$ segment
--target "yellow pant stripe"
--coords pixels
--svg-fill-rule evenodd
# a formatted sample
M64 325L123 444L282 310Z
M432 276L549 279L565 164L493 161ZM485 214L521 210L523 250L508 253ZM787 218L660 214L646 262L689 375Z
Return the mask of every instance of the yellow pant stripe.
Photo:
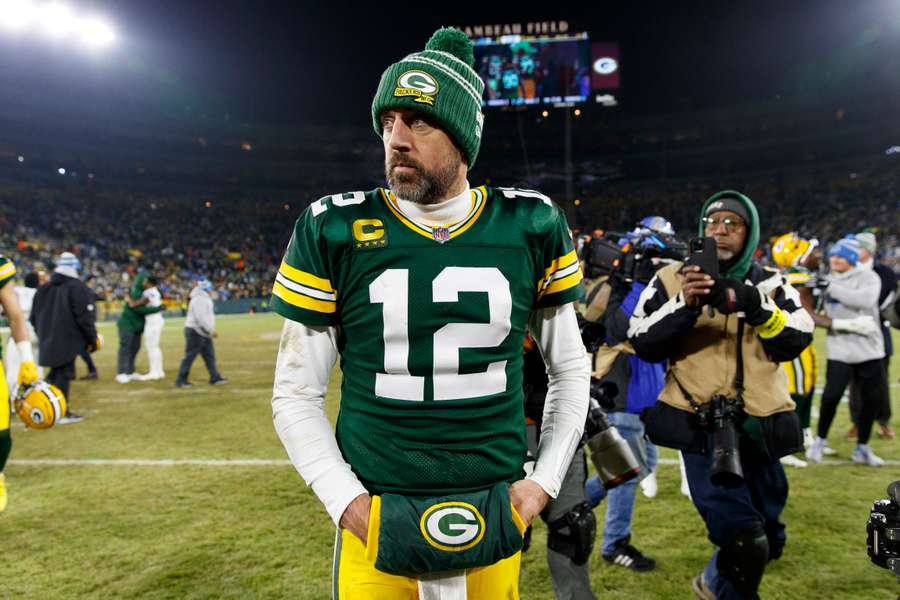
M10 425L10 403L11 401L5 375L5 368L2 360L0 360L0 432L9 429Z

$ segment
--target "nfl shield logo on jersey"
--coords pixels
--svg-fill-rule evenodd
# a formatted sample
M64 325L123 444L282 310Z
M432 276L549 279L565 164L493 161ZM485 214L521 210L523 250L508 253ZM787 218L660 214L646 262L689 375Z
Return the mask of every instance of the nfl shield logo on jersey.
M435 227L432 231L432 235L434 240L440 243L444 243L450 239L449 229L445 227Z

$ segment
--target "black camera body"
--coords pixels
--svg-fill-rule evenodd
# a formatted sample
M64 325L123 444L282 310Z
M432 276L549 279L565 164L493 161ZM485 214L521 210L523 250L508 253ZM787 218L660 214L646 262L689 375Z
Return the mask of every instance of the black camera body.
M866 527L867 535L867 553L873 563L882 568L890 570L895 574L900 582L900 479L889 485L887 490L889 498L877 501L873 504Z
M696 412L700 427L712 435L713 459L710 474L710 480L715 485L728 488L736 487L742 484L744 480L739 449L740 439L738 430L745 417L743 410L743 404L739 399L717 394L712 397L709 403L699 406Z

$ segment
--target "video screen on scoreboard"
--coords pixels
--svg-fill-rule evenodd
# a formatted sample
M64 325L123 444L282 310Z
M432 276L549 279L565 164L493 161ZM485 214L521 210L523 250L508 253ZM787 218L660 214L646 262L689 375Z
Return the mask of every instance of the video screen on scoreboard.
M591 93L591 48L587 33L580 33L563 36L533 36L511 35L498 38L481 38L473 40L476 68L485 83L484 106L516 106L586 102Z

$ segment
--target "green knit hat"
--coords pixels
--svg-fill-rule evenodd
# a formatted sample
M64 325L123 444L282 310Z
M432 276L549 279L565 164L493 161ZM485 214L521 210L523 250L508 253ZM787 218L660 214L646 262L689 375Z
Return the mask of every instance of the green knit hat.
M472 44L466 35L457 29L441 28L434 33L423 51L411 54L386 69L381 78L372 106L373 127L377 135L382 137L382 129L379 117L384 110L406 108L420 111L435 119L461 149L470 169L474 164L480 148L483 120L481 108L484 83L473 68L474 60Z

